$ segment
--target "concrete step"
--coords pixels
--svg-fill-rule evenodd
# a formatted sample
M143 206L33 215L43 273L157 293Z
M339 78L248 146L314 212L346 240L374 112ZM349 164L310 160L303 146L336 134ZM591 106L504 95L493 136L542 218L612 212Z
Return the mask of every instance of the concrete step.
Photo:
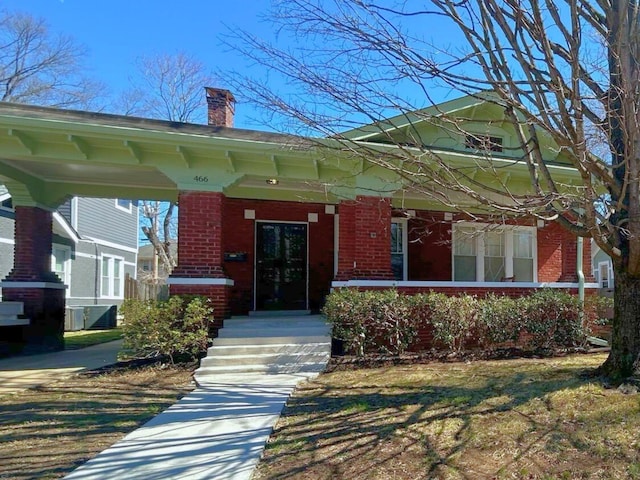
M326 366L326 362L312 362L308 363L290 363L263 365L262 364L242 365L215 366L211 367L202 367L195 371L194 377L197 383L202 383L204 378L212 376L213 379L216 375L229 374L257 373L268 374L278 374L291 373L314 372L318 373L323 372Z
M205 368L221 366L231 366L235 365L239 366L256 365L274 365L304 363L304 364L315 363L326 363L330 358L330 352L323 352L310 354L301 352L299 353L290 353L286 354L278 353L264 353L244 355L224 355L208 356L202 359L200 368Z
M214 339L214 346L247 345L262 345L285 344L325 343L331 341L329 335L317 335L303 336L289 335L287 336L259 336L243 337L239 336L235 337L223 337L219 336ZM224 328L219 331L220 334L224 329Z
M214 340L213 346L209 347L207 353L208 356L224 356L241 355L264 354L290 354L297 353L312 354L330 352L331 346L331 342L307 343L301 344L297 343L275 344L263 344L253 345L249 344L237 345L220 345Z
M248 328L224 327L218 331L218 338L233 338L242 337L246 338L255 337L277 337L298 336L302 337L315 336L329 336L329 332L327 328L319 327L293 328L284 328L280 327L276 328Z

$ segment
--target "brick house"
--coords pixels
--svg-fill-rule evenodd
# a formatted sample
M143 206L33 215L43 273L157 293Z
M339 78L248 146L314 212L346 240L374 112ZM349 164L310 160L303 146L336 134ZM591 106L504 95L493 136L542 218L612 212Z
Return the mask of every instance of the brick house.
M409 292L435 290L451 293L496 291L515 296L543 286L572 289L598 287L592 281L590 243L578 248L579 240L555 224L532 219L490 218L482 222L467 222L465 216L430 197L407 191L393 173L342 151L324 148L332 139L314 139L232 128L235 100L229 91L207 88L210 126L184 124L110 115L0 103L0 178L11 192L16 206L16 258L13 269L2 285L24 304L37 325L55 325L46 302L60 302L48 267L39 261L51 237L49 208L55 208L71 194L179 201L178 264L168 280L172 294L204 294L214 301L216 318L265 310L317 311L332 288L355 286L363 288L396 288ZM527 191L529 183L526 166L520 161L515 135L498 106L478 98L464 97L421 112L419 117L389 119L385 125L366 126L348 133L354 144L385 151L393 148L388 139L401 144L419 140L449 161L471 168L490 150L495 162L505 164L503 183L512 191ZM546 161L552 174L568 185L581 181L549 139L543 138L548 144ZM455 131L442 127L438 112L455 112L461 119ZM28 242L31 227L21 226L21 215L41 233L42 243ZM51 334L50 326L39 330Z

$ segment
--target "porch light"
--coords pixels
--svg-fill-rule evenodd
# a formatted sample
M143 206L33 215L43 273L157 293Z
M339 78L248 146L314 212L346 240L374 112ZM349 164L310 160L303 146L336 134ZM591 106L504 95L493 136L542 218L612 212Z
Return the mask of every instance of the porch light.
M269 178L271 179L267 179L266 182L269 185L277 185L279 184L279 180L275 178Z

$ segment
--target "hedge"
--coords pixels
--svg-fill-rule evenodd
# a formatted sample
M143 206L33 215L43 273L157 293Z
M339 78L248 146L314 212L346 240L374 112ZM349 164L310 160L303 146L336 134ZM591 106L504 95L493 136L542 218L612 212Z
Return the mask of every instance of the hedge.
M373 353L402 354L409 350L417 350L420 345L420 336L429 336L432 340L428 348L457 352L475 348L489 350L507 346L513 346L532 351L585 346L593 327L606 321L605 314L611 303L611 299L594 296L587 296L583 309L575 295L556 289L541 289L530 295L517 298L490 294L483 298L469 295L451 296L434 292L412 295L400 294L394 289L361 291L351 288L336 289L328 297L323 311L332 325L334 339L342 341L346 352L360 356Z

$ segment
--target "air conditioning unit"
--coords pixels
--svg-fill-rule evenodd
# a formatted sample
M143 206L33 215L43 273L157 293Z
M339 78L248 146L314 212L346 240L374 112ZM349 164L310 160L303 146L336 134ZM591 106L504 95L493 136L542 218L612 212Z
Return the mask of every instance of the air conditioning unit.
M84 307L67 307L65 310L65 331L76 331L84 329Z
M117 305L92 305L84 307L84 327L86 330L95 329L111 329L116 327L117 323Z

